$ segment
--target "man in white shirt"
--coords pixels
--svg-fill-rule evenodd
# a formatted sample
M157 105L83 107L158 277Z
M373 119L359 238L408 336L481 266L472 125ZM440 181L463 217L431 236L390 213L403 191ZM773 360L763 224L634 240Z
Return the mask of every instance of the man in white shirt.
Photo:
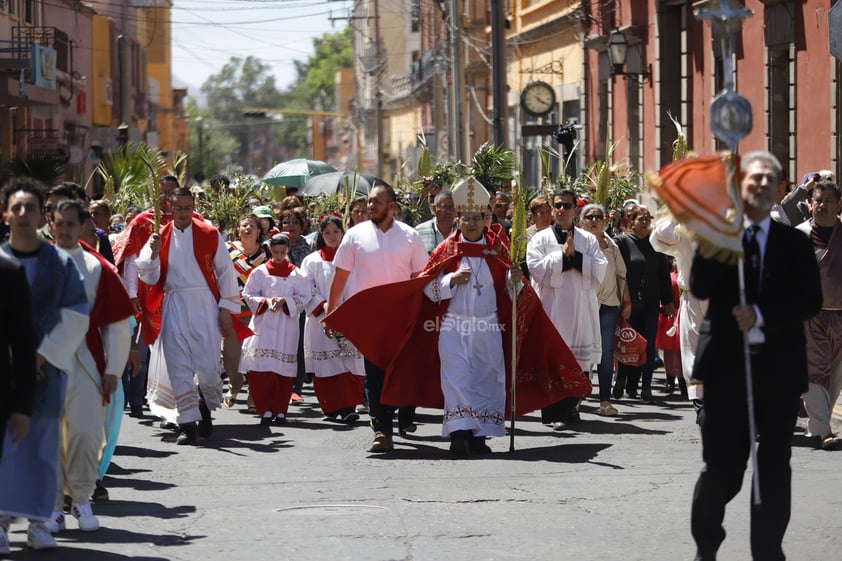
M327 315L335 309L344 291L348 298L368 288L416 277L427 263L427 253L418 232L409 226L393 219L397 204L394 191L386 185L377 185L370 192L368 202L370 220L348 230L337 250L334 262L336 268L330 288L326 310ZM373 452L388 452L394 448L392 442L394 409L379 403L385 374L383 369L365 359L365 388L375 437L368 451Z

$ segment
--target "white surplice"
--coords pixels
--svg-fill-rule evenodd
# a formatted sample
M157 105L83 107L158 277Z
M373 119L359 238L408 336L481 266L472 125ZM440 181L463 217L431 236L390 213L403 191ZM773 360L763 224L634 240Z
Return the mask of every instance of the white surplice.
M467 284L450 287L450 280L454 273L442 274L424 288L425 296L434 301L450 300L447 312L434 327L439 330L438 347L441 366L440 376L444 402L442 436L461 430L472 430L474 436L505 436L506 377L502 338L502 329L498 320L496 294L493 279L485 258L462 256L458 268L471 267L472 278Z
M255 334L243 342L239 371L271 372L288 377L297 377L297 356L299 332L299 315L304 310L303 302L309 298L309 286L306 279L293 272L287 277L274 276L269 274L265 263L252 270L242 292L243 299L253 312L249 327ZM266 298L283 297L287 305L288 313L282 309L274 312L268 310L258 315L258 307Z
M318 377L331 377L347 372L361 376L365 375L363 356L348 339L341 340L329 338L325 335L321 321L324 317L323 310L317 318L313 313L324 308L335 268L333 262L324 260L318 250L304 258L300 268L295 272L308 282L310 292L309 301L304 305L307 313L304 334L305 367L307 372L311 372ZM341 304L345 299L345 293L338 303Z
M582 271L573 268L563 271L563 245L558 243L553 226L536 233L528 242L526 261L532 280L532 285L540 299L547 314L585 372L589 372L591 365L601 361L601 337L599 319L599 306L597 292L607 269L607 260L601 250L596 237L580 228L574 227L573 242L575 252L582 254Z
M235 314L240 311L239 292L234 269L224 242L219 236L213 264L221 299L217 303L195 259L193 243L193 229L192 224L182 231L172 226L160 333L150 349L147 396L151 412L169 421L183 424L201 420L196 382L209 409L213 410L221 406L223 385L221 380L220 348L222 340L219 324L219 309L224 308ZM154 284L160 279L160 258L151 259L151 251L147 242L136 261L140 280L148 284Z
M677 274L677 284L681 291L679 302L677 306L679 333L679 342L683 373L688 380L688 395L690 399L703 399L703 382L694 379L692 375L696 349L698 345L700 326L706 314L708 304L707 300L701 300L693 296L689 288L689 282L695 250L695 246L682 226L669 217L656 220L650 235L650 243L655 250L675 258Z

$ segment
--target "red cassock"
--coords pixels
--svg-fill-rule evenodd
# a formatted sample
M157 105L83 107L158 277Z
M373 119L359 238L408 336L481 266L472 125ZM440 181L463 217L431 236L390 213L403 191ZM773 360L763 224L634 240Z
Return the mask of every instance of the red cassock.
M345 335L367 359L386 372L381 402L391 406L443 407L438 348L438 330L449 301L433 302L423 294L423 288L440 274L456 271L461 256L477 257L484 256L495 281L498 315L502 328L507 387L507 403L511 403L512 301L504 287L509 263L507 246L494 233L485 229L486 245L461 243L461 233L457 231L434 250L424 271L415 279L368 288L351 297L324 320L327 326ZM524 414L570 397L584 398L591 393L592 385L546 314L536 294L526 282L518 296L517 333L516 414Z

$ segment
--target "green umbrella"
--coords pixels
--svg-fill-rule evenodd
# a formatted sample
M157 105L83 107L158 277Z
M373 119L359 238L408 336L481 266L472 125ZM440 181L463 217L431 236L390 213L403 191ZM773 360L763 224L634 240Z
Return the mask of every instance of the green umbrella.
M310 178L321 174L336 171L335 168L324 162L300 158L287 161L279 164L274 167L263 177L262 181L271 186L283 186L300 189Z

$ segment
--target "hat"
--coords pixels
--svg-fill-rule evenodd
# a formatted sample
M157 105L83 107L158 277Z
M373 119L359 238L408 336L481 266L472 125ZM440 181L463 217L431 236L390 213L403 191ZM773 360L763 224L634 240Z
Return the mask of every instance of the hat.
M259 218L270 218L274 223L275 217L273 214L271 207L267 205L257 206L252 209L253 214L254 214Z
M289 236L284 232L280 232L282 233L277 233L272 236L263 243L270 246L281 245L290 245L290 241Z
M460 180L453 186L452 191L454 206L457 213L468 212L487 212L490 199L489 195L485 187L477 180L473 177L468 177Z
M833 181L833 172L829 170L820 170L812 172L803 175L801 181L800 185L806 185L811 178L817 182L822 181Z

